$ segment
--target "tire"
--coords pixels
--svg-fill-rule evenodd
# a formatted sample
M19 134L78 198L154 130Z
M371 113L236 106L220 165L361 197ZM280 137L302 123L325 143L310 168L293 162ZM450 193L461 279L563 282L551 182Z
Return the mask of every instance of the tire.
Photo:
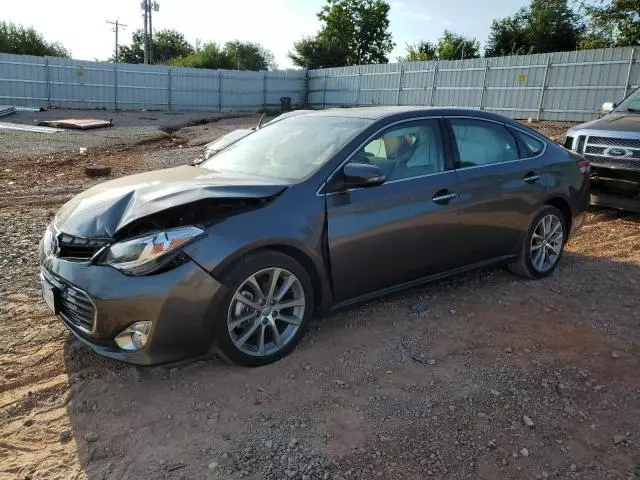
M507 266L512 273L526 278L535 279L544 278L552 274L560 261L563 253L567 238L567 226L563 214L555 206L547 205L537 211L534 216L519 252L517 261ZM542 219L552 219L551 233L558 224L563 234L559 240L557 231L549 236L547 244L555 248L546 247L540 239L541 227ZM543 258L541 269L540 255L544 255L546 251L548 256ZM545 262L545 258L549 260L549 263Z
M289 354L296 346L303 334L313 314L315 301L313 285L308 273L297 261L285 254L271 250L265 250L249 254L233 263L221 276L220 281L228 290L215 310L213 321L213 341L219 353L230 361L243 366L254 367L265 365L276 361ZM274 276L277 280L272 288ZM246 338L245 344L239 344Z

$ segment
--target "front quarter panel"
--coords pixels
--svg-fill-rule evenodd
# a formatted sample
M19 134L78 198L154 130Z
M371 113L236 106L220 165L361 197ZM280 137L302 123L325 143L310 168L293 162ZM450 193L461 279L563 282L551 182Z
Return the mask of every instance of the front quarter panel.
M326 270L323 256L324 248L323 244L325 224L325 213L324 198L317 195L303 184L291 186L282 194L264 206L253 210L233 215L215 224L209 228L207 236L185 248L186 253L218 280L223 271L244 255L262 248L292 248L302 253L312 262L320 278L318 280L326 284Z

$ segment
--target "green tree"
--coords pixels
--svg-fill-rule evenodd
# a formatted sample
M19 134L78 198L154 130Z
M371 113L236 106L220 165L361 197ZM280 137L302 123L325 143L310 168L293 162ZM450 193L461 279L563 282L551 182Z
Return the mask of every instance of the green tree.
M586 16L587 32L580 42L580 48L598 48L632 46L640 44L640 0L598 0L594 3L583 3L582 7Z
M346 46L333 39L320 35L313 37L306 37L294 43L294 51L288 53L288 57L292 60L293 64L302 67L310 69L314 69L343 66L349 65L349 52Z
M191 46L182 33L176 31L171 29L164 29L153 33L153 62L159 64L168 64L173 59L180 57L187 56L194 52L194 48ZM132 36L132 44L120 46L119 51L119 62L136 64L144 62L144 35L142 29L137 29Z
M485 56L495 56L515 54L543 53L558 51L569 51L577 48L584 31L584 26L579 15L569 7L567 0L532 0L529 6L521 9L513 16L493 21L485 50Z
M243 42L236 40L231 42L227 42L224 47L224 53L235 66L234 68L241 70L261 71L262 70L273 70L277 69L277 65L273 53L259 44L251 42Z
M475 38L471 39L447 30L446 29L438 41L436 47L436 52L438 60L451 60L475 58L480 57L480 44Z
M532 50L532 46L527 35L527 14L526 10L522 9L512 17L508 17L498 20L493 20L490 31L489 38L485 47L485 56L489 57L511 55L516 55L529 54Z
M222 47L215 43L205 43L201 48L189 55L171 60L171 65L178 66L196 68L221 69L260 70L277 69L272 52L271 52L260 45L252 42L243 42L236 40L227 43Z
M576 49L584 30L580 16L568 6L567 0L532 0L529 10L527 26L527 34L533 47L532 53L542 53L558 51L570 51Z
M436 60L437 56L436 52L437 48L435 44L427 41L420 41L415 44L407 44L407 57L398 57L398 62L423 61Z
M0 24L0 52L6 53L42 56L69 57L71 53L63 47L60 43L54 42L47 42L40 33L30 27L25 27L9 22L2 21Z
M171 60L170 65L175 66L197 68L220 69L231 69L232 67L228 59L225 55L222 48L216 43L211 42L209 43L204 43L201 48L189 55L184 57L175 58Z
M294 51L288 54L294 64L302 67L315 68L376 63L386 63L394 45L389 28L389 4L383 0L326 0L326 3L317 15L322 24L320 32L314 37L306 38L294 43Z

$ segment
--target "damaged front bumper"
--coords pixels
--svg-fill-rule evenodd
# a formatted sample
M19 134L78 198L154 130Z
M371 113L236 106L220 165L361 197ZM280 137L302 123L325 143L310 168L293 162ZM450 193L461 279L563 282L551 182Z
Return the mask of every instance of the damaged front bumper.
M210 349L213 314L220 297L225 294L225 288L195 262L191 260L173 269L154 275L133 277L125 275L110 267L44 256L41 251L43 291L48 304L67 328L78 338L100 355L125 362L143 365L159 364L196 356L206 353ZM136 322L152 322L146 345L142 349L135 351L124 350L115 343L115 337Z

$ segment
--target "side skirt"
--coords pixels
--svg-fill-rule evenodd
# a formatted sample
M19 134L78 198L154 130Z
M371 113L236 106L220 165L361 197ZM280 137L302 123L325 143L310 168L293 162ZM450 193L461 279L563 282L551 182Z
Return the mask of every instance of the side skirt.
M490 266L508 263L517 259L517 255L507 255L461 267L445 272L420 278L412 281L406 282L352 298L333 305L332 311L338 310L353 305L362 303L397 292L411 288L437 282L438 281L472 271Z

